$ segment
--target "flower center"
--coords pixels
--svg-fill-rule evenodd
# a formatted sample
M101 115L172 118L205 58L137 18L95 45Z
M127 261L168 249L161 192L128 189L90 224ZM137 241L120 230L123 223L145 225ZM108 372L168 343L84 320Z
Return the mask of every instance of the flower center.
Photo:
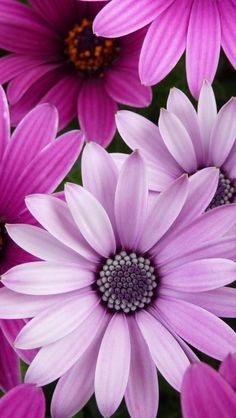
M120 48L117 39L110 39L94 36L92 29L92 21L85 18L78 24L76 24L70 32L65 40L66 52L70 60L78 71L88 76L95 76L102 77L104 74L104 70L112 64L118 57Z
M138 309L143 308L151 303L157 284L157 278L154 267L151 264L150 260L134 253L129 254L125 251L121 251L112 258L107 259L99 273L99 277L96 283L100 292L102 293L102 300L106 303L108 308L114 311L122 311L125 313L129 313L134 312Z
M231 203L233 202L236 195L236 188L235 188L233 183L224 173L220 172L218 186L215 195L212 200L207 209L208 210L222 205Z

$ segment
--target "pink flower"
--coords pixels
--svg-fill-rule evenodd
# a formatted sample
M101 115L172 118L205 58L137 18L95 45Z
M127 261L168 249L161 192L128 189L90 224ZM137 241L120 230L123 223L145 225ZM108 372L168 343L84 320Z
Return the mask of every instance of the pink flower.
M94 32L102 36L112 37L121 36L133 32L151 23L144 41L141 53L139 71L142 82L147 85L153 85L162 80L174 67L186 49L186 68L188 84L193 96L198 97L203 80L207 79L212 83L217 69L221 46L232 64L236 69L236 32L235 28L236 16L236 0L121 0L111 0L102 10L95 19L94 26Z
M118 103L139 107L150 105L152 94L150 88L142 86L138 74L138 64L139 54L146 30L139 31L134 34L116 39L108 39L92 35L92 21L103 4L97 4L72 0L40 0L30 0L31 5L26 5L14 0L0 0L0 46L12 53L0 59L0 80L2 84L9 81L7 91L11 109L13 127L36 103L49 102L55 105L59 112L59 128L65 127L77 114L80 125L88 140L92 140L101 143L105 148L111 140L115 132L115 121L114 117Z
M207 167L218 167L220 174L217 191L212 197L210 208L235 201L236 193L236 101L234 97L223 106L217 114L216 102L211 85L205 81L201 90L197 113L188 98L180 90L173 88L170 92L167 103L167 110L161 109L159 121L159 128L153 123L141 116L129 111L120 111L117 115L117 124L118 130L126 143L132 149L140 149L147 165L149 176L149 187L155 191L162 191L175 179L185 172L191 175ZM127 154L112 154L119 168L127 157Z
M40 105L33 110L24 118L11 136L7 101L2 87L0 87L0 275L13 266L35 259L31 255L20 248L10 239L6 229L6 222L36 224L25 205L24 199L27 194L36 192L43 193L52 193L67 174L78 157L83 144L82 134L78 131L71 131L55 140L58 123L58 117L56 109L52 106L47 104ZM0 386L3 390L7 390L19 383L19 367L16 354L10 346L8 342L12 343L25 322L23 319L16 321L0 321ZM26 362L32 358L32 353L17 351Z
M45 418L45 401L43 392L40 388L36 388L35 386L27 384L22 384L12 389L0 399L0 414L1 418L27 418L25 417L34 418Z
M236 414L236 355L229 354L221 364L218 372L205 363L197 363L190 366L187 370L183 379L181 398L183 418L235 418Z
M95 390L98 406L103 416L110 417L116 410L124 395L130 415L134 418L155 418L158 405L158 385L155 365L173 387L180 390L184 373L191 361L195 361L196 357L186 342L213 357L220 359L236 349L236 335L230 327L217 317L235 315L236 290L225 286L235 280L236 264L231 260L232 250L236 248L234 237L223 237L235 222L236 208L234 204L221 207L205 212L218 178L217 168L208 168L193 176L196 182L190 183L185 175L176 180L161 194L149 194L145 165L138 151L134 152L125 162L119 175L111 156L97 144L88 143L83 154L82 169L84 187L68 183L65 190L66 203L53 196L34 195L27 198L27 207L44 229L26 225L8 225L7 229L12 238L25 250L43 260L18 266L4 274L2 280L6 287L0 290L0 318L13 318L28 317L32 318L20 333L15 343L16 347L27 349L42 347L27 371L26 382L44 385L60 377L52 401L52 418L67 418L84 406ZM204 177L207 187L192 187L202 183Z

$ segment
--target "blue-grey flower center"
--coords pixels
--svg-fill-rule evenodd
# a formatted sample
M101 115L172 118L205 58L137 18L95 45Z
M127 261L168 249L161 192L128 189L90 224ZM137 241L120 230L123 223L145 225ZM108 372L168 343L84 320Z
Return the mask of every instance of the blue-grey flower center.
M207 210L212 209L219 206L231 203L234 201L236 194L236 189L234 185L232 180L231 180L222 172L220 172L218 186L215 195L207 209Z
M149 305L153 298L157 284L157 277L153 266L149 258L137 255L136 253L128 253L125 251L121 251L112 258L107 259L103 265L99 273L99 277L97 281L98 290L102 295L102 299L106 304L108 308L114 311L122 311L125 313L132 313Z

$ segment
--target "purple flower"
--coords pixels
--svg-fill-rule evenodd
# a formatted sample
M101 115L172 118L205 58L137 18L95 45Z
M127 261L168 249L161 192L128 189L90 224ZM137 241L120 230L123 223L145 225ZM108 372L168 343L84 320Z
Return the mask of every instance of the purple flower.
M164 189L175 179L185 172L192 174L200 171L205 167L218 167L220 175L217 189L212 197L210 208L235 201L236 193L236 102L235 97L226 103L217 114L216 103L211 85L205 81L201 90L197 114L189 99L180 90L173 88L170 92L167 103L167 110L161 109L159 121L159 128L151 122L139 115L128 111L120 111L117 115L117 127L125 142L133 149L139 148L142 152L148 168L149 178L149 187L156 192ZM113 155L117 165L121 166L127 155L118 153Z
M229 354L221 364L218 372L205 363L197 363L190 366L184 375L181 395L183 418L221 418L225 417L230 418L235 418L236 414L236 355Z
M117 102L137 107L149 106L152 95L150 87L142 87L138 73L138 63L140 51L146 30L139 31L131 35L115 39L107 39L93 35L92 28L93 19L104 3L95 3L72 0L30 0L31 5L26 5L14 0L0 0L0 46L12 53L0 59L0 80L2 84L10 80L7 91L11 109L13 127L35 104L46 102L54 104L58 108L60 119L59 128L65 127L77 114L80 125L88 140L93 140L106 147L111 140L115 131L115 121L114 116L117 109Z
M0 399L0 416L3 418L24 418L28 417L33 418L45 418L45 399L43 393L41 389L29 384L22 384L12 389Z
M185 174L176 180L161 194L149 194L145 165L138 151L129 156L119 175L111 156L97 144L88 143L83 154L82 169L84 187L68 183L65 190L66 202L48 195L34 195L27 198L27 207L44 229L26 225L8 225L7 229L11 237L24 249L42 260L15 267L3 275L2 281L6 287L0 290L0 318L13 318L28 317L32 318L20 333L15 343L16 347L27 349L42 347L27 371L26 382L44 385L60 377L52 401L52 418L65 418L71 416L85 404L95 390L98 406L103 416L110 417L116 410L124 395L130 415L134 418L144 417L155 418L158 405L158 384L155 366L173 387L180 391L183 375L191 361L195 361L196 357L186 342L213 357L223 359L228 352L234 352L236 347L236 335L232 329L216 316L235 315L236 305L235 289L224 286L235 280L236 265L231 259L236 247L234 237L222 237L235 224L236 206L232 204L206 211L218 174L216 168L208 168L193 176L197 181L191 184ZM204 177L208 187L193 187Z
M35 221L25 206L24 197L31 192L48 193L53 192L63 179L77 159L83 144L82 134L77 130L63 135L55 140L58 123L57 111L53 106L46 104L40 105L30 112L21 122L10 138L10 126L7 101L3 90L0 86L0 275L17 264L24 263L33 259L31 255L20 248L10 239L6 229L6 223L21 223L35 224ZM8 340L11 344L25 323L24 319L16 321L0 321L0 386L3 390L7 390L19 383L19 367L16 354L10 346ZM32 353L17 351L26 362L32 358Z
M218 64L221 46L232 64L236 69L236 33L235 29L236 13L236 5L235 0L221 0L215 1L207 0L113 0L97 15L94 24L94 30L98 35L111 37L122 36L137 30L151 23L144 41L141 53L139 71L142 82L147 85L153 85L162 80L174 67L186 49L186 67L188 84L193 96L198 97L202 83L205 78L212 82L214 78Z

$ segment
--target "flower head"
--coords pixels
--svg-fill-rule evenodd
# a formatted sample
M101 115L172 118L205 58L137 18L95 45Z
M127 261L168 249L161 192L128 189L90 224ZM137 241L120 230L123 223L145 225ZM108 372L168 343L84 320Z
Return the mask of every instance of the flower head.
M6 230L6 223L12 222L19 223L35 224L35 221L26 208L24 199L27 194L36 192L45 193L52 193L67 174L78 157L83 144L83 135L78 131L72 131L55 139L58 125L58 117L56 109L52 105L44 104L40 105L30 112L26 116L17 127L11 137L8 107L4 91L0 86L0 275L11 267L35 259L34 257L17 246L11 239ZM8 342L12 343L25 322L23 319L18 321L1 321L0 337L1 341L0 348L0 385L3 390L7 390L19 383L19 367L16 354L10 346ZM32 353L18 351L25 361L29 361L32 357Z
M213 81L218 65L221 45L231 64L236 68L236 33L234 29L236 18L236 5L234 0L221 0L217 1L207 0L119 0L111 0L101 11L96 18L94 24L94 32L102 36L114 37L125 35L150 24L149 28L142 47L139 70L142 82L147 85L153 85L162 80L174 67L186 49L186 67L188 84L193 96L198 97L203 80L207 79Z
M0 290L0 316L6 318L33 317L16 338L16 347L25 349L42 347L27 371L26 382L44 385L60 377L52 401L52 417L59 418L71 416L85 404L95 390L98 406L103 416L110 417L116 410L124 395L131 417L156 417L158 402L157 376L155 366L174 388L180 389L183 375L190 362L197 357L185 342L220 360L229 352L236 351L236 334L217 315L226 316L235 315L235 289L223 286L235 280L236 267L231 258L232 250L235 246L235 237L222 237L235 222L236 207L232 204L206 212L218 175L216 168L210 168L194 175L195 181L191 184L185 175L176 180L160 195L148 193L146 169L141 155L137 150L127 159L119 175L111 156L97 144L88 143L83 154L82 170L84 187L68 183L65 189L66 203L53 196L35 195L27 198L27 207L44 229L26 225L8 225L7 229L11 237L26 250L43 260L18 266L8 271L2 278L5 288ZM210 187L200 187L203 176Z
M209 83L205 81L202 87L198 105L197 113L188 98L180 90L173 88L170 92L167 103L167 110L161 109L159 121L159 128L154 124L141 116L129 111L120 111L117 115L117 127L125 142L133 149L139 148L142 152L149 171L149 187L155 191L162 191L175 179L186 172L190 175L196 172L200 173L203 168L210 167L219 167L219 179L217 188L208 209L221 205L234 202L236 195L236 147L235 143L236 137L236 99L233 98L221 108L217 115L216 103L213 91ZM112 154L119 167L128 156L124 154Z
M16 124L33 106L39 103L48 102L55 105L59 112L59 128L65 127L77 114L80 125L88 140L93 140L107 147L115 132L115 121L114 117L118 103L139 107L147 106L151 100L151 88L142 86L138 74L138 64L139 54L146 30L141 30L131 35L113 39L95 36L92 31L92 23L97 13L104 3L83 2L75 0L62 0L58 6L58 0L44 1L32 0L30 5L24 5L18 1L4 0L0 2L0 46L11 53L0 59L0 83L9 82L7 90L9 101L11 105L12 125Z
M216 371L208 365L203 363L197 363L190 366L184 375L181 393L181 399L183 415L184 418L213 418L221 417L234 418L236 415L236 384L235 380L236 372L236 354L229 354L220 365L219 372Z

